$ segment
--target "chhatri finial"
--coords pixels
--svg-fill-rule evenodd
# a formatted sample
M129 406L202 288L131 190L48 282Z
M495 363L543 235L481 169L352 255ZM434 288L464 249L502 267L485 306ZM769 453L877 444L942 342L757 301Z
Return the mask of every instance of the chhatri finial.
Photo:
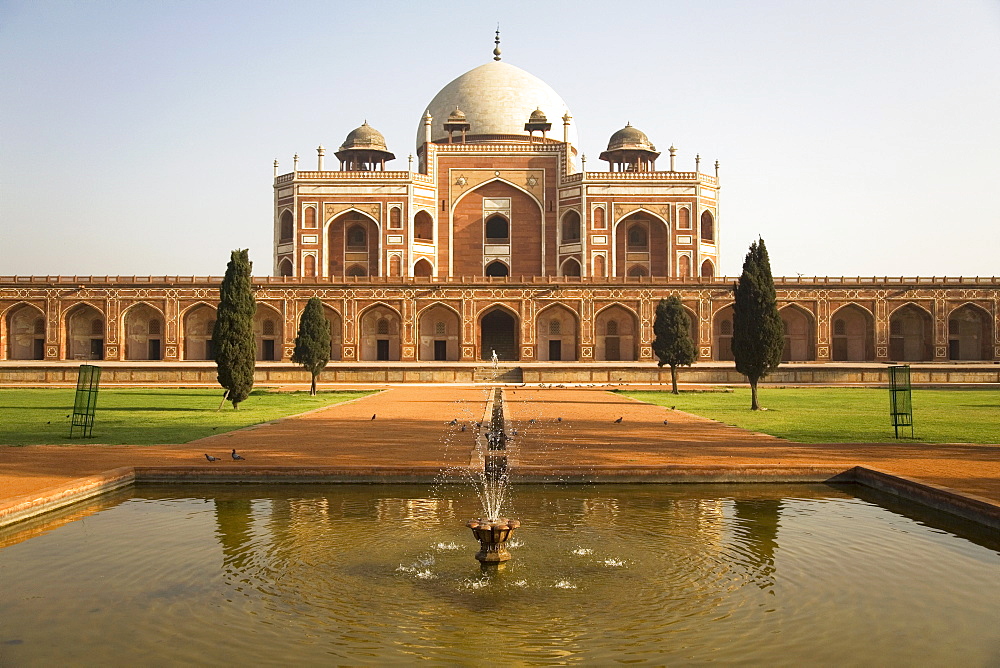
M496 45L493 51L494 59L496 61L500 61L501 58L499 23L495 35L495 43Z

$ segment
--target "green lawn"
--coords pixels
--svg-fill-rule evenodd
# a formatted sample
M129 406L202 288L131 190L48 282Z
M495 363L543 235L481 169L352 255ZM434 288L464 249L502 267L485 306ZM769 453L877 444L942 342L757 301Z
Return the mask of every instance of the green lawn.
M655 391L628 391L621 394L647 402L703 416L728 424L800 442L812 443L833 442L886 442L895 440L889 412L888 389L836 388L763 388L759 390L760 403L767 411L750 411L750 389L742 388L724 392L683 392L679 395ZM934 390L914 389L912 398L915 441L927 442L1000 443L1000 390ZM904 432L909 439L909 428Z
M167 443L183 443L199 438L269 421L367 395L372 392L322 392L313 398L306 392L270 392L256 389L235 412L229 403L217 412L222 394L220 389L102 389L98 395L95 425L92 439L68 439L75 389L0 389L0 445L61 444L76 443L129 444L143 445Z

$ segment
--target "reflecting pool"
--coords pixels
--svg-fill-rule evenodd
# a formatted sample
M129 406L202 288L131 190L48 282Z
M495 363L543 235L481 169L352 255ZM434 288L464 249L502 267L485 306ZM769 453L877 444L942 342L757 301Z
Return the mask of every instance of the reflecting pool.
M796 485L617 485L517 486L509 510L523 522L510 549L514 559L501 571L482 571L473 556L479 546L463 523L480 512L474 491L460 486L363 485L229 486L136 487L0 533L0 664L232 665L401 664L424 658L439 664L603 664L621 662L659 664L996 665L1000 657L1000 537L988 530L913 506L901 506L856 486Z

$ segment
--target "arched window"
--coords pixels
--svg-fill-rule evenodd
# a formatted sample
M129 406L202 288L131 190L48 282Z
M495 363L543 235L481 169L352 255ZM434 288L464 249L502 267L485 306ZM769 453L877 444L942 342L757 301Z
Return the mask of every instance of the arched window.
M279 241L284 242L291 241L294 236L294 226L293 217L290 211L286 210L280 215L279 236Z
M316 211L314 207L307 207L304 212L304 220L303 227L308 228L316 228Z
M347 232L347 245L349 249L355 249L366 250L367 242L367 233L362 225L354 225L349 228Z
M91 335L100 336L104 335L104 324L102 319L96 319L91 322Z
M153 335L161 335L161 321L155 318L148 321L148 334Z
M435 322L435 336L445 336L447 331L446 328L446 323L442 321Z
M399 207L394 207L390 209L389 224L391 228L397 228L397 229L401 227L401 212Z
M400 276L401 266L401 258L397 255L392 255L389 260L389 275L395 277Z
M385 318L380 318L376 324L376 333L379 335L389 335L389 320Z
M714 233L714 219L710 211L707 210L703 212L701 219L701 240L706 241L713 242L715 238Z
M686 278L690 277L690 259L688 255L683 255L679 257L678 264L678 275L682 278Z
M368 275L364 267L356 264L351 266L348 270L347 275L353 277L362 277Z
M733 324L731 320L725 318L720 324L720 334L727 336L732 335L733 331Z
M605 259L603 255L598 255L594 257L594 266L593 264L594 271L594 275L598 277L605 277L606 273L605 263Z
M704 278L713 278L715 273L713 264L709 260L705 260L701 267L701 276Z
M561 335L561 322L557 319L551 319L549 325L549 331L550 335Z
M420 259L413 265L413 275L417 277L429 277L433 275L433 267L430 262L425 259Z
M414 238L429 241L433 240L433 220L429 213L425 211L418 211L414 218Z
M840 335L846 335L846 322L842 319L836 319L834 322L834 334L839 336Z
M606 326L606 335L611 336L617 336L619 331L619 326L617 320L608 320Z
M574 211L570 211L563 217L562 232L562 243L574 243L580 241L580 215Z
M627 275L631 277L643 277L649 275L645 267L641 265L634 265L628 269Z
M37 335L41 334L45 334L45 321L43 317L39 317L34 320L33 325L33 333Z
M691 224L690 219L690 211L686 207L678 208L678 229L690 229Z
M308 277L314 277L316 274L315 267L316 269L316 264L315 257L311 255L307 255L304 259L304 275Z
M275 324L273 320L267 319L262 322L262 334L266 336L273 336L275 332Z
M507 243L509 240L509 224L506 218L500 215L493 215L485 222L485 231L487 243Z
M604 208L600 207L594 209L593 213L594 229L604 229L606 225L605 222L605 213Z
M572 258L571 258L562 265L562 275L567 276L572 276L576 277L581 275L581 268L579 262Z
M279 262L278 271L279 276L292 276L293 267L291 261L285 258Z
M485 276L492 276L501 277L509 275L509 269L506 264L498 260L490 263L485 269Z
M627 233L627 244L630 250L633 249L648 248L648 237L646 229L644 225L636 224L629 227Z

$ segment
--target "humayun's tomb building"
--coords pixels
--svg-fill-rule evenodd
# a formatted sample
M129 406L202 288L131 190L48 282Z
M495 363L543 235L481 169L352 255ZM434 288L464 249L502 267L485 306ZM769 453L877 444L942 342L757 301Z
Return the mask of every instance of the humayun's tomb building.
M258 365L264 379L298 379L303 373L289 362L300 313L312 295L324 300L333 335L328 380L463 380L482 373L495 350L507 378L541 379L592 380L659 377L651 349L653 312L659 299L677 292L689 310L700 362L687 378L739 380L731 364L732 280L717 276L722 235L718 162L706 167L698 157L682 169L673 146L663 155L643 132L629 124L611 134L598 171L579 154L575 121L560 96L541 80L499 59L460 75L435 95L417 123L416 149L405 170L386 169L395 158L383 136L366 122L350 132L332 156L317 148L315 169L303 169L296 158L291 172L274 175L273 276L255 278L257 359L284 364ZM81 359L123 362L118 379L149 380L168 370L178 379L214 381L212 333L220 278L160 276L0 276L0 377L58 380L57 368L72 372ZM883 380L878 363L929 362L924 380L1000 380L994 360L1000 360L1000 280L993 278L776 278L786 331L785 361L829 363L796 366L795 379ZM23 360L43 360L49 364L15 364Z

